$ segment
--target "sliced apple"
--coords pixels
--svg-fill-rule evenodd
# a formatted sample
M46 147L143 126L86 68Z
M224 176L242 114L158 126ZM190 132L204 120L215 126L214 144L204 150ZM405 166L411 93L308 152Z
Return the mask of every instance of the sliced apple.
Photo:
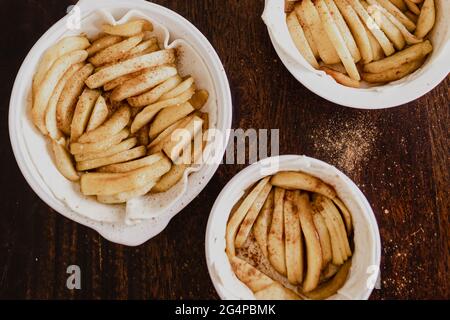
M272 222L269 233L268 238L268 254L269 260L272 265L276 271L283 275L286 275L285 247L284 238L284 215L283 210L284 202L285 190L281 188L275 188L274 197L274 208Z
M313 290L318 286L323 263L322 260L322 251L319 236L314 224L312 213L312 209L310 204L309 195L306 193L302 193L297 198L297 202L301 227L305 238L306 256L307 265L305 277L303 283L303 289L305 292L309 292Z

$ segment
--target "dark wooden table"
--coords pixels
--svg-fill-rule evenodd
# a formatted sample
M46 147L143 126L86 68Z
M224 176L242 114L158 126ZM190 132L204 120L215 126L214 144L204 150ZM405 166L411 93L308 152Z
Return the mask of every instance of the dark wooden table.
M304 154L321 159L337 166L359 185L371 203L379 223L383 247L382 252L381 288L373 292L372 299L450 299L449 148L449 78L428 94L414 102L394 109L375 111L361 111L337 106L313 94L296 81L278 59L261 18L264 1L248 0L158 0L157 2L179 13L198 27L212 43L221 58L229 77L234 103L233 128L280 128L280 154ZM245 166L241 165L222 165L211 182L189 206L173 219L168 228L155 238L134 249L108 242L92 230L66 219L45 205L30 188L18 169L10 146L7 119L10 94L15 76L26 54L37 40L50 26L64 15L68 6L74 2L66 0L1 0L0 23L2 49L0 53L1 87L1 134L0 298L75 299L218 299L208 275L204 255L204 235L210 209L223 186ZM82 273L82 290L66 289L66 267L73 264L80 265Z

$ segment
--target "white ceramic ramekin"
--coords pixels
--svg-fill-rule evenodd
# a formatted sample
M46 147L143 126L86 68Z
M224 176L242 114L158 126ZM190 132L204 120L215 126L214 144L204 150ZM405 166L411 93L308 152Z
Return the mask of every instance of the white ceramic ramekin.
M343 106L362 109L379 109L393 107L413 101L430 91L442 81L448 74L450 70L450 0L435 0L436 6L436 22L430 36L433 46L433 50L421 68L412 74L400 80L378 87L356 89L343 86L337 83L322 71L316 70L310 66L296 48L289 34L285 20L284 1L280 0L266 0L264 12L262 18L267 26L272 43L282 62L294 77L308 89L325 99Z
M66 16L49 29L34 46L25 59L17 75L10 101L9 122L10 139L17 162L24 176L29 184L42 200L55 210L70 219L94 229L107 239L113 242L131 246L139 245L160 233L167 225L171 219L196 197L207 184L217 169L219 164L208 164L190 176L187 192L161 215L133 226L119 225L94 221L78 214L54 196L37 170L27 149L26 142L21 132L21 122L29 116L27 111L30 85L36 66L43 52L65 34L70 33L66 26L70 16ZM214 83L217 101L218 114L216 127L223 132L222 150L214 150L219 154L224 154L228 140L232 117L232 103L229 85L225 71L217 54L209 42L195 26L178 14L161 6L141 0L130 1L124 0L82 0L76 4L83 19L99 9L107 9L120 16L132 9L138 10L166 26L173 36L184 39L198 52L207 68Z
M227 184L219 195L211 211L207 227L205 248L207 264L210 276L217 292L222 299L254 299L252 292L237 278L232 270L227 256L225 252L225 239L226 225L232 208L243 195L246 189L264 177L280 171L301 171L317 177L334 187L338 195L344 202L352 214L354 229L354 242L355 246L350 273L345 286L329 299L368 299L371 293L379 271L381 252L381 242L377 223L372 210L366 198L356 185L345 175L334 167L319 160L304 156L290 155L284 155L263 160L253 164L240 172Z

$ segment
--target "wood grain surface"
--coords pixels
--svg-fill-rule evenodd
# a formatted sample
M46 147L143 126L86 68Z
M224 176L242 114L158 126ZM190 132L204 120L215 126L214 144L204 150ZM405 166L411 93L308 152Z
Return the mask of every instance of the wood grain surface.
M261 16L264 0L160 0L154 1L175 11L191 21L209 40L218 52L228 74L234 102L233 128L253 128L280 129L280 154L305 154L336 165L358 184L372 205L380 228L383 248L380 288L373 292L371 299L450 299L449 146L449 77L427 95L406 105L388 110L363 111L340 107L317 96L298 83L285 68L274 51ZM75 1L57 0L1 0L0 23L1 46L0 57L1 140L0 289L1 299L218 299L208 275L204 253L204 237L209 212L217 196L226 183L246 165L222 165L210 183L198 197L174 219L160 235L135 249L108 242L95 232L63 217L43 203L28 185L19 170L10 147L7 118L10 94L16 74L27 53L43 33L66 13L66 8ZM66 285L66 267L73 264L79 265L82 273L82 290L67 290Z

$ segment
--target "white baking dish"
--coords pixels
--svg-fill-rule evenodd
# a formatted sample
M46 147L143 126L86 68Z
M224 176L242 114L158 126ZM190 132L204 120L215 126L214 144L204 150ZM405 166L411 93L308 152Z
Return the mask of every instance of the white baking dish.
M407 103L416 99L429 92L447 76L450 70L450 21L450 0L435 0L436 6L436 23L429 36L433 46L433 50L422 67L412 74L400 80L376 87L355 89L341 85L322 71L316 70L304 59L295 46L290 36L286 23L286 15L284 9L284 0L266 0L264 12L262 18L266 24L273 45L282 62L294 77L308 89L325 99L343 106L364 109L379 109L393 107Z
M371 293L379 271L381 254L381 242L377 222L371 207L363 194L355 184L345 175L334 167L319 160L304 156L286 155L270 158L257 162L238 173L223 189L217 198L210 215L207 227L205 248L207 264L210 276L217 292L222 299L255 299L252 292L237 278L231 268L225 249L226 245L225 236L227 222L232 208L244 194L245 190L264 177L280 171L301 171L312 175L321 179L325 182L334 187L338 195L351 212L354 226L354 241L355 247L352 259L352 264L348 278L344 286L333 296L328 299L368 299Z
M202 60L208 71L217 109L215 126L224 133L223 139L215 151L223 156L228 139L228 130L231 126L232 112L232 105L229 84L224 69L218 56L208 40L188 21L174 12L156 4L140 0L135 1L117 0L100 0L94 1L82 0L76 5L81 14L81 30L69 30L67 26L68 16L63 18L48 30L32 48L23 63L16 78L10 102L9 124L10 136L13 149L17 162L26 180L42 200L55 210L70 219L94 229L107 239L114 242L130 246L139 245L161 232L167 225L173 216L179 212L197 196L210 180L217 169L219 163L205 165L197 172L193 173L189 178L184 193L155 216L136 225L128 225L123 221L106 221L102 219L93 219L78 212L76 207L68 205L68 201L62 201L51 188L52 184L49 177L42 174L41 166L46 162L52 162L46 146L45 139L33 126L29 116L29 106L31 81L37 64L43 52L59 39L65 36L82 32L92 32L92 30L83 30L83 20L88 20L100 11L110 13L117 21L132 10L139 12L167 28L170 34L170 43L179 38L185 40L195 51ZM42 155L30 154L30 141L34 141L41 146ZM54 171L52 178L60 178ZM116 209L111 205L111 214ZM55 170L54 165L50 163L52 170ZM73 201L75 205L79 199Z

